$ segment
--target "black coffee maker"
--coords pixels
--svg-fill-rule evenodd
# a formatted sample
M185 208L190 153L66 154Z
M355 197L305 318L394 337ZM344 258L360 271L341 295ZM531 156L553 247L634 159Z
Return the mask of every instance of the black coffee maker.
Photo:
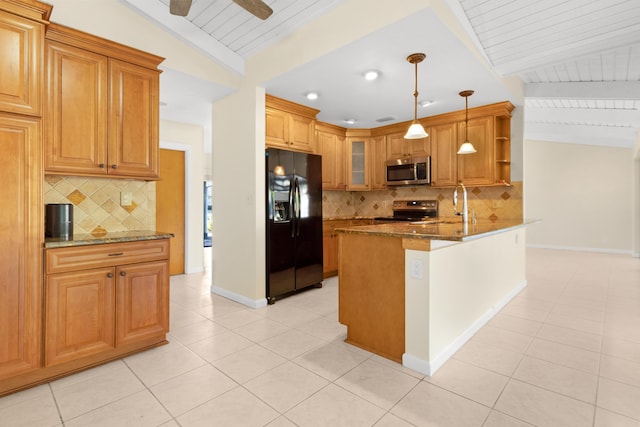
M46 204L45 215L45 237L58 238L68 240L73 238L73 204Z

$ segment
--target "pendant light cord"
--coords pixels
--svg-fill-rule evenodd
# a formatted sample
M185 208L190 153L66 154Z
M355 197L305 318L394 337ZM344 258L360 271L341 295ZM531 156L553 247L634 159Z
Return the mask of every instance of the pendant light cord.
M466 103L465 104L465 142L468 142L468 96L466 96L465 99Z
M415 78L414 99L414 121L417 121L417 107L418 89L418 82L417 84L418 76L418 62L414 62L415 68Z

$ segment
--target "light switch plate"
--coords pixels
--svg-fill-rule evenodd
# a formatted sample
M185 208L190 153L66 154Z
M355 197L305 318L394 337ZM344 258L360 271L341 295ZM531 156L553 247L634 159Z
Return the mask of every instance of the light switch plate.
M416 259L418 260L412 260L411 263L411 277L417 279L423 279L423 264L422 260Z
M121 192L120 195L120 205L123 206L131 206L132 202L132 197L131 192Z

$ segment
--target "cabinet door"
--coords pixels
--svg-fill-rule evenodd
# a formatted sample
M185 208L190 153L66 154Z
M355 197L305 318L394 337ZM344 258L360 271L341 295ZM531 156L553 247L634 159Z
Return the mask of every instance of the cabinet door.
M114 345L114 268L103 268L102 269L86 270L48 275L46 283L45 330L45 366L52 366L112 349Z
M42 263L41 249L44 234L42 205L41 134L40 120L0 114L0 196L6 205L0 211L0 380L40 368L41 347Z
M265 113L265 124L266 128L265 133L265 142L268 147L282 148L287 149L289 148L288 143L289 134L288 119L288 114L282 111L270 108L266 108Z
M109 114L108 159L109 175L136 177L144 179L158 178L159 135L158 137L159 115L159 71L146 68L118 60L109 59L109 89L110 93Z
M165 334L169 329L169 296L168 261L158 261L116 267L117 282L116 291L116 346L132 344L145 339L164 338Z
M409 147L409 151L412 156L428 156L431 154L430 145L430 137L425 138L408 140ZM431 132L430 128L425 128L426 131L430 136Z
M47 90L48 96L46 108L45 171L72 174L107 174L107 83L108 60L105 56L53 41L48 41L46 45L48 70L47 75Z
M313 153L315 148L315 120L310 118L293 114L289 114L289 145L292 150L303 152Z
M468 138L478 152L471 154L458 156L458 179L466 185L489 185L494 184L494 163L495 159L494 154L493 117L483 117L485 118L469 119ZM464 142L465 134L465 122L460 122L458 139L459 143L458 146Z
M347 156L348 160L347 167L347 173L348 183L347 188L350 190L370 190L370 185L369 170L370 166L368 160L370 156L368 138L360 139L347 138L347 146L348 152Z
M432 126L430 135L431 141L432 171L432 186L439 187L453 186L457 184L457 147L458 143L457 130L457 123L443 124L445 125Z
M323 277L328 277L335 276L338 271L338 237L332 232L328 232L323 237Z
M320 155L322 156L322 186L323 190L346 189L345 178L345 137L330 132L318 131L316 141Z
M41 104L42 80L43 72L42 53L44 42L44 33L43 24L20 17L4 11L0 11L0 111L40 116L42 111Z
M386 136L379 136L370 139L371 153L371 189L386 189L386 169L387 151Z
M388 160L406 157L410 155L409 150L409 145L404 137L404 133L396 133L387 135L386 142L387 158Z

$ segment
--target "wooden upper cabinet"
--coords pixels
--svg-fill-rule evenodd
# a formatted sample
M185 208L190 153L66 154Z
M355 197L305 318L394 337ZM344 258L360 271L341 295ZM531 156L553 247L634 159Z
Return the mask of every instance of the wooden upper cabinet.
M158 178L159 164L159 72L157 68L162 58L75 30L52 23L47 33L47 104L45 150L45 172L55 174L122 177L150 180Z
M472 154L462 155L458 155L458 180L465 185L489 185L494 184L495 157L494 152L494 116L485 117L469 119L468 130L468 139L473 145L477 152ZM458 147L464 142L465 136L465 122L460 122L458 133Z
M346 144L345 129L339 128L333 125L318 123L316 130L316 137L317 151L322 157L322 186L323 190L344 190L346 187L345 171Z
M430 155L430 142L429 137L418 139L405 139L404 136L406 131L387 135L386 139L387 157L388 160L412 156L426 156ZM430 133L428 129L426 133Z
M270 147L279 148L302 152L313 153L317 152L316 145L316 134L315 130L317 110L279 98L270 95L266 95L265 122L265 146Z
M458 139L457 135L458 123L447 123L449 124L436 125L432 126L430 135L431 141L432 171L432 186L437 187L442 187L457 185L457 154Z
M151 179L158 178L159 134L159 72L118 60L110 59L109 64L109 89L110 97L109 110L108 165L109 174L126 177L132 176Z
M371 177L371 189L386 189L386 171L387 149L387 139L384 135L370 138L370 149L371 153L370 157Z
M0 181L2 185L2 196L8 205L0 211L0 318L0 385L6 379L38 369L41 363L42 285L42 244L44 239L43 218L41 151L41 130L40 119L24 116L0 114Z
M0 5L0 111L38 116L42 115L42 91L43 69L44 24L31 19L1 10L6 5ZM20 13L19 9L14 11Z
M48 41L46 46L47 66L47 77L46 136L45 167L47 172L58 172L72 174L107 174L107 129L108 95L108 57L61 43Z

